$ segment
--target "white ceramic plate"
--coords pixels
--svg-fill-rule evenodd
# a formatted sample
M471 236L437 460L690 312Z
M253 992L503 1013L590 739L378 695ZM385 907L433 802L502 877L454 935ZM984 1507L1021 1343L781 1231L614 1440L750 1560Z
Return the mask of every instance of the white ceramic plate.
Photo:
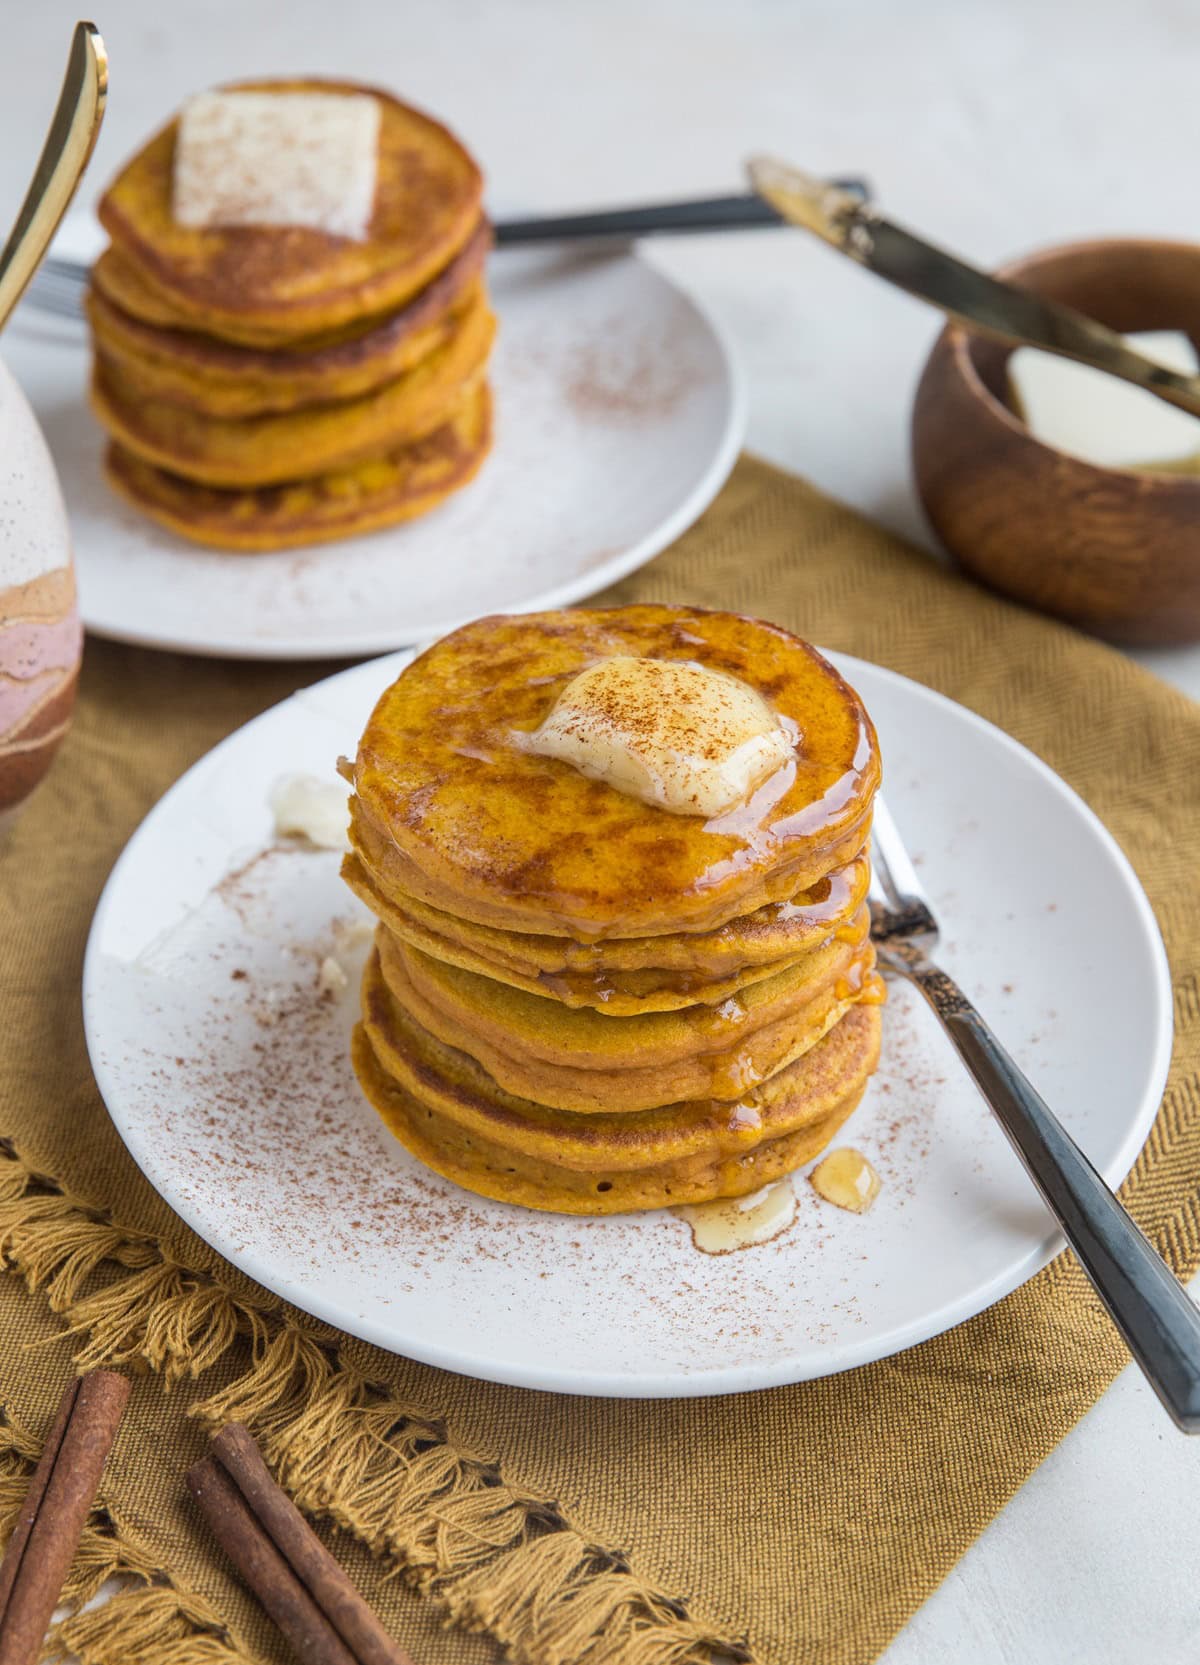
M337 854L273 846L267 792L282 771L333 775L333 759L352 750L374 699L407 660L397 655L330 678L254 720L194 767L148 816L116 866L96 914L85 967L84 1004L91 1059L113 1119L147 1178L203 1237L252 1277L314 1314L386 1348L461 1372L536 1388L608 1395L685 1395L742 1390L819 1376L885 1356L975 1314L1035 1273L1061 1246L1041 1203L924 1006L900 986L886 1008L884 1064L840 1141L864 1150L882 1175L883 1191L868 1216L849 1216L820 1201L801 1175L796 1222L773 1242L720 1257L697 1253L687 1224L666 1212L592 1220L538 1214L476 1198L425 1170L388 1135L358 1092L347 1060L365 913L339 882ZM838 659L875 716L885 759L888 798L944 922L945 961L1111 1183L1126 1175L1153 1121L1172 1045L1169 977L1155 918L1126 861L1097 819L1049 769L997 729L922 687L860 661ZM330 953L351 973L341 999L321 999L317 968Z
M629 253L594 257L509 252L493 257L489 277L501 327L494 363L497 444L476 481L432 515L407 525L313 549L248 556L205 550L159 527L114 496L101 475L102 436L85 403L89 358L83 327L46 318L25 304L5 342L5 358L30 397L58 465L73 531L84 623L95 634L154 647L252 659L363 656L430 639L478 614L566 606L641 566L691 524L721 487L737 454L744 428L744 400L730 353L712 321L669 280Z

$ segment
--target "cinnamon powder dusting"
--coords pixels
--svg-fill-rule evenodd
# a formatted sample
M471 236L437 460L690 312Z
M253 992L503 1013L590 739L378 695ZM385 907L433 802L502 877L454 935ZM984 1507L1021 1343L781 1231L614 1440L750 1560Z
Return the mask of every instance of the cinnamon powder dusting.
M362 1098L349 1065L349 1037L358 1012L357 984L369 932L341 885L336 854L292 844L262 850L241 862L199 907L130 965L113 966L112 976L127 984L131 1014L127 1033L110 1037L105 1067L137 1065L125 1095L123 1129L140 1143L154 1182L227 1253L284 1280L296 1299L354 1329L364 1313L378 1326L392 1308L398 1332L507 1356L536 1351L552 1325L569 1354L601 1330L608 1350L606 1369L642 1371L648 1354L670 1356L683 1373L773 1359L798 1343L843 1341L865 1322L865 1298L886 1276L871 1235L879 1215L907 1209L921 1193L928 1152L948 1086L903 1001L888 1013L883 1069L847 1130L878 1167L885 1189L869 1222L824 1209L807 1188L790 1230L730 1257L697 1256L688 1228L665 1212L600 1220L538 1214L476 1198L421 1166L398 1145ZM345 971L346 988L328 969L331 958Z

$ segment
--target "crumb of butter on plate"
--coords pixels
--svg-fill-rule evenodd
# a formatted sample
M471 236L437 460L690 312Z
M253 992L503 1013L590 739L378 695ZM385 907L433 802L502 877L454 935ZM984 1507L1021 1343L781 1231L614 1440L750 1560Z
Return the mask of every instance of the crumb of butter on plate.
M338 1000L349 987L349 978L342 964L333 955L327 955L321 960L318 970L317 986L321 998L330 1002Z
M338 850L349 849L347 795L343 786L308 774L292 773L279 777L271 788L268 800L273 817L275 834L279 837L301 837L317 847Z
M303 227L358 240L365 239L373 213L381 110L377 99L367 94L233 90L203 92L186 102L180 115L173 167L172 214L177 223L194 229L245 226Z
M1036 438L1067 454L1101 467L1200 471L1200 420L1135 386L1099 370L1033 348L1020 347L1008 359L1010 398L1017 412ZM1195 346L1185 334L1172 331L1148 331L1124 336L1126 343L1167 368L1193 375L1200 371Z

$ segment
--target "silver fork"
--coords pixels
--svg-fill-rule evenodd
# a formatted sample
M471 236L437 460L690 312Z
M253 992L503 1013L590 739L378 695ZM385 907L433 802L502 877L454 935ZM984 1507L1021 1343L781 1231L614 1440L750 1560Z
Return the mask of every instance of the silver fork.
M1200 1310L958 986L929 957L938 941L938 925L886 805L877 797L873 822L871 894L872 933L881 968L912 983L925 997L1009 1139L1145 1375L1178 1427L1187 1433L1200 1433Z

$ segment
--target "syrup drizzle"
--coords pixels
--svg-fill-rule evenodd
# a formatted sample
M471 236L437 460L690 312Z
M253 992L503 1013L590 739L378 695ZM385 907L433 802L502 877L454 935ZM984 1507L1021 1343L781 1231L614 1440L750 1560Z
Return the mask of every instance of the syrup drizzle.
M789 1177L771 1183L749 1196L673 1207L670 1212L687 1221L691 1228L693 1244L699 1251L710 1254L726 1254L768 1242L788 1229L795 1219L797 1208L796 1194Z
M879 1192L881 1183L875 1168L860 1151L850 1147L843 1147L826 1154L809 1176L812 1186L821 1197L839 1207L857 1213L864 1213L871 1207Z

